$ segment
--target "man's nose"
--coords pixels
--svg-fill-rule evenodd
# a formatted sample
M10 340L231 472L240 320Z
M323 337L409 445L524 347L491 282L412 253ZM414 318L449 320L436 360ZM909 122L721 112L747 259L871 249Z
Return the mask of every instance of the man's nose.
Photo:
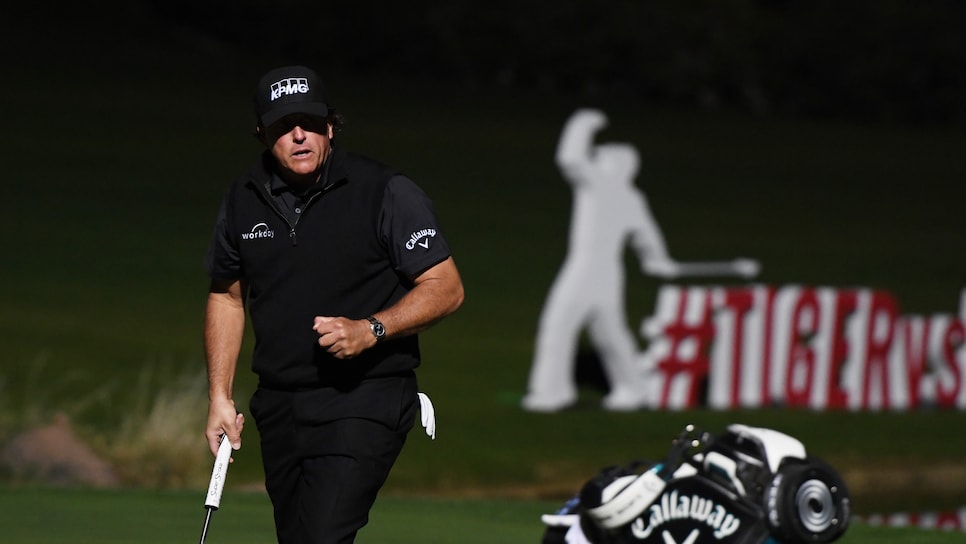
M304 129L300 125L296 125L292 131L292 135L293 139L297 142L301 142L305 140L306 135Z

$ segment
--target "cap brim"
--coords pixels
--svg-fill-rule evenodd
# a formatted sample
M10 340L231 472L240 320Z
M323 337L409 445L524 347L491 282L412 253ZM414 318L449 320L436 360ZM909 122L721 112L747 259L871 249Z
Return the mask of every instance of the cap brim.
M281 105L262 115L260 120L263 127L267 127L277 122L286 116L293 114L306 114L324 118L328 116L329 110L327 104L316 102L292 102L292 103Z

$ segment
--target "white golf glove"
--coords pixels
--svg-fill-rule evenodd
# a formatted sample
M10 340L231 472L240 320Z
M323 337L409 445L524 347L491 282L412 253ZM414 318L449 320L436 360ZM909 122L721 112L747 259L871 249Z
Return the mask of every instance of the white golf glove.
M420 406L421 423L424 428L426 433L431 439L435 440L436 432L435 409L430 399L425 393L419 392L417 394Z

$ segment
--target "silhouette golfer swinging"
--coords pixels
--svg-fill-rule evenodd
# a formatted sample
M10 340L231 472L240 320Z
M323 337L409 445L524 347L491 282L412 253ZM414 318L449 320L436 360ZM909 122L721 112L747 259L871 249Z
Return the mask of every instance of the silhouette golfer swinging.
M668 255L663 236L649 209L645 196L633 184L640 162L637 150L629 144L615 143L593 144L594 135L608 124L605 114L594 109L579 109L566 121L556 152L556 163L573 189L574 197L567 255L550 291L539 321L535 352L523 408L530 411L551 412L566 408L578 400L575 379L576 350L580 332L586 327L600 358L611 389L601 403L605 409L617 411L637 410L647 404L644 369L638 362L638 343L626 322L624 289L623 252L626 243L635 250L644 273L663 278L673 278L685 275L737 275L750 278L758 273L758 263L740 258L729 262L677 262Z

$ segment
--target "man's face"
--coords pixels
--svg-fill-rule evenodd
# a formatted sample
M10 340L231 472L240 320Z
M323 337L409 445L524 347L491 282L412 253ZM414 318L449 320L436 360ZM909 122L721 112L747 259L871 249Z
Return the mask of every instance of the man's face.
M308 185L316 182L321 172L321 167L331 151L331 141L333 134L332 125L321 118L303 114L292 114L263 129L264 143L270 147L272 155L276 158L283 179L302 185Z

